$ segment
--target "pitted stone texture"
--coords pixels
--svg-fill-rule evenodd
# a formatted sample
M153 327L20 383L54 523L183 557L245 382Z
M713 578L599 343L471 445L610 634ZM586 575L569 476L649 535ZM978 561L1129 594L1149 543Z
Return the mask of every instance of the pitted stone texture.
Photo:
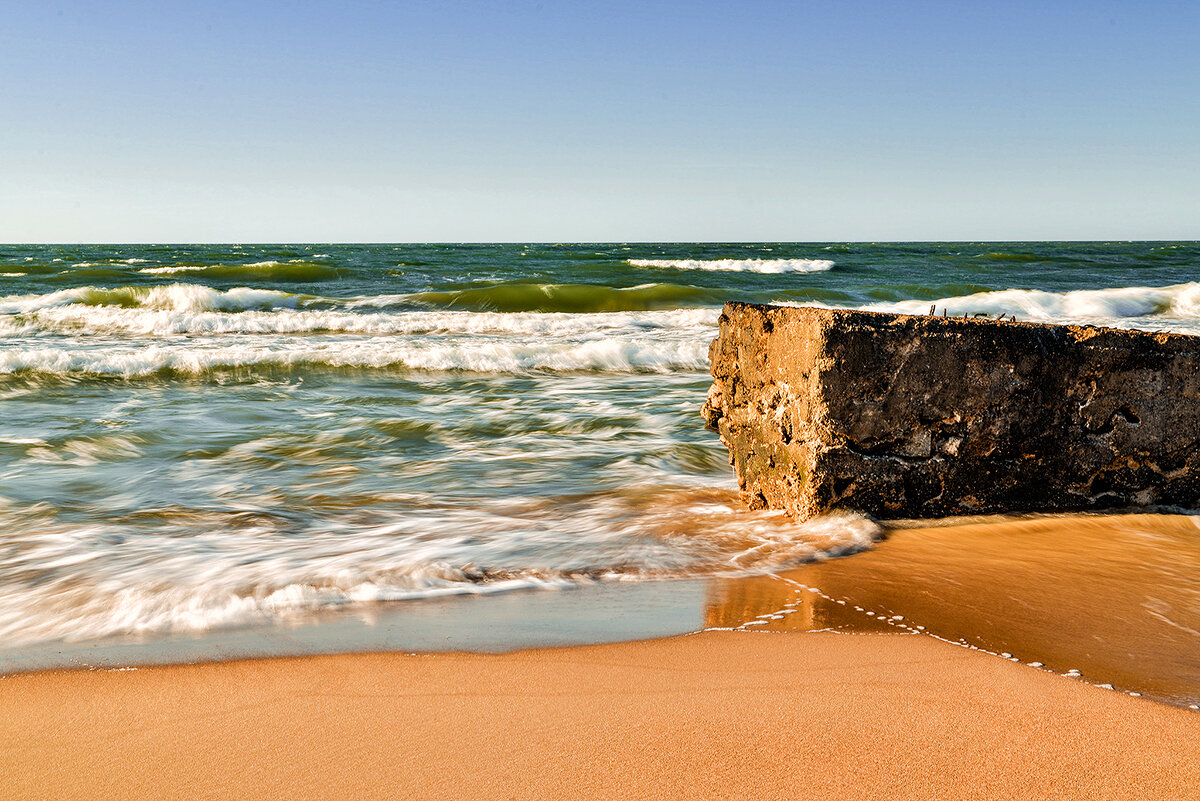
M882 518L922 518L1015 511L1063 511L1152 505L1200 507L1200 337L1075 326L728 303L720 317L720 331L710 350L714 381L702 414L730 451L744 500L753 508L781 508L800 520L833 509L851 509Z

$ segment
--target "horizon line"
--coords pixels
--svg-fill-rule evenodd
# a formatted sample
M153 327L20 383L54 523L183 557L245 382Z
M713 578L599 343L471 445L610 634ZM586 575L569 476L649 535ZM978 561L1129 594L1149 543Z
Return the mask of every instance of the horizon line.
M589 245L753 245L766 244L789 245L879 245L904 244L1024 244L1047 243L1082 244L1200 243L1200 238L1171 238L1035 239L991 239L983 238L955 239L893 239L877 240L859 239L849 240L825 239L797 240L771 239L749 240L702 239L690 240L523 240L428 240L424 241L354 240L234 240L146 241L131 240L117 241L16 241L0 242L0 247L42 246L47 247L76 246L302 246L325 245L337 246L356 245L376 246L511 245L572 246Z

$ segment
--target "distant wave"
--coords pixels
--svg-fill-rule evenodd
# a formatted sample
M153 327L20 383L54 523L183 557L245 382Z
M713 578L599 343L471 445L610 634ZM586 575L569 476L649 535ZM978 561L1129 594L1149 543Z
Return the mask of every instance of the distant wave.
M145 274L172 274L190 272L202 272L210 269L212 266L200 265L171 265L167 266L140 269L138 272Z
M287 281L305 283L329 280L340 276L340 271L332 265L297 259L283 262L273 260L243 264L226 264L198 265L184 264L145 268L137 271L144 274L176 274L185 273L218 280L239 281L267 280L281 282Z
M722 299L717 292L705 288L663 283L646 284L624 288L590 284L527 283L523 282L439 291L424 292L392 297L409 304L423 304L443 308L481 311L520 312L530 311L587 313L675 308L679 306L718 302Z
M975 258L996 261L1029 262L1051 260L1054 256L1041 255L1026 253L997 251L978 254Z
M1200 323L1200 281L1163 287L1125 287L1089 290L1078 290L1058 293L1040 290L1008 289L933 300L912 300L870 305L870 309L912 314L926 314L932 304L951 315L985 313L990 315L1015 314L1019 319L1042 322L1094 322L1115 325L1125 325L1141 320L1152 322L1158 317L1163 324L1178 321L1188 324Z
M662 259L629 259L628 264L638 267L685 270L725 271L765 273L770 274L823 272L831 270L835 265L835 261L822 259L726 259L706 260L684 259L680 260Z

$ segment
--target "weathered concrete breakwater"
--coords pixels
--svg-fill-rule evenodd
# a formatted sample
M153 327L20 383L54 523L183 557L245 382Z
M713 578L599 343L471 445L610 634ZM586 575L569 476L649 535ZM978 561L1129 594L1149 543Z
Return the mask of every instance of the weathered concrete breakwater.
M1200 507L1200 336L974 319L727 303L710 354L714 381L702 413L729 449L744 500L753 508L780 508L800 520L831 509L851 509L882 518L921 518L1014 511L1062 511L1154 505Z

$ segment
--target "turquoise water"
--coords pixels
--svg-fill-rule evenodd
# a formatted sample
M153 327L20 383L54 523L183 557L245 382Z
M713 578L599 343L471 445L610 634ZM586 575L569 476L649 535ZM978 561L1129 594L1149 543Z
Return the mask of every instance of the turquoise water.
M870 545L871 526L855 519L804 526L740 508L722 447L698 417L708 384L707 348L724 300L851 306L926 313L932 303L953 313L1011 313L1024 320L1069 321L1200 332L1200 244L1190 243L765 244L138 246L0 246L0 644L8 646L285 623L319 612L435 596L765 570Z

